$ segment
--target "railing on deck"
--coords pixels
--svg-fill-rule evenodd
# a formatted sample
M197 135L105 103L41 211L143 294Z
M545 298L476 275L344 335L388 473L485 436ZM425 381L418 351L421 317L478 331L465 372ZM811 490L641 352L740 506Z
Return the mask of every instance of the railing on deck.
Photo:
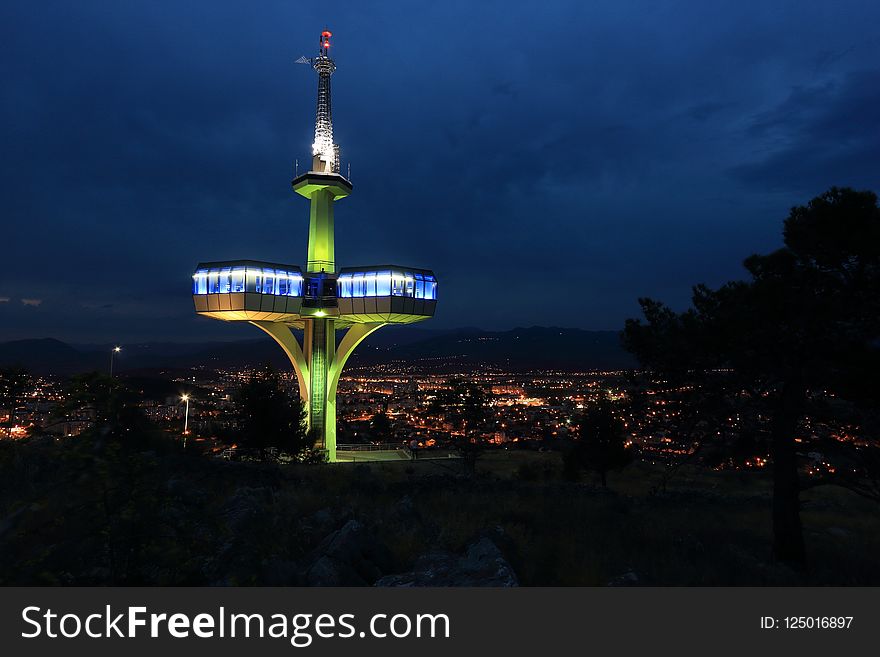
M381 443L379 444L337 444L337 451L388 451L407 450L409 449L400 443Z

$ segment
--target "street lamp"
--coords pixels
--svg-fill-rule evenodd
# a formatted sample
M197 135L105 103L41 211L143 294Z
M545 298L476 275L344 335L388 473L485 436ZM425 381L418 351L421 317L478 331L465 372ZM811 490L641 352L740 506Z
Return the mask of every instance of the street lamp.
M185 448L186 441L186 437L188 433L188 424L189 404L190 398L188 394L182 394L180 399L185 403L185 424L183 433L184 439L183 443Z
M114 346L110 353L110 375L112 378L113 374L114 359L115 355L121 351L121 346Z

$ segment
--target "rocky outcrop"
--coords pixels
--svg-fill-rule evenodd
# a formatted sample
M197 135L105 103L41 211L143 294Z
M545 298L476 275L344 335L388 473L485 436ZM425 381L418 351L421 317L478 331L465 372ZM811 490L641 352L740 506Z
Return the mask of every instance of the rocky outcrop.
M328 535L313 552L304 573L304 581L309 586L369 586L390 569L391 555L387 548L378 542L358 520L349 520L339 529Z
M376 582L375 586L390 587L514 587L519 585L517 577L512 568L493 541L484 537L468 546L463 556L441 551L432 552L419 557L412 572L383 577Z
M643 585L638 575L634 570L630 569L625 572L614 577L607 582L606 586L613 587L626 587Z

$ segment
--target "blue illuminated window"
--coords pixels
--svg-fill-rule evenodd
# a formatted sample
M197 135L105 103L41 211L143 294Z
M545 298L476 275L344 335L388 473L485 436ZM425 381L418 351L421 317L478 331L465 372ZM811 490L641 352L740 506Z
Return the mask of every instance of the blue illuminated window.
M276 275L277 277L277 294L284 296L300 296L302 289L302 276L288 272L278 271Z
M351 291L351 276L347 274L339 275L338 281L338 294L340 298L349 298L352 296Z
M377 287L376 296L391 296L391 286L392 276L390 271L381 271L383 272L378 272L376 281Z
M276 278L274 270L268 269L262 269L263 282L262 293L265 294L276 294L275 289Z
M199 270L193 277L193 294L207 294L208 290L208 274L207 270Z
M260 275L260 271L249 267L246 271L246 292L254 293L258 291L258 288L261 284Z
M244 292L245 288L245 269L240 268L238 269L233 269L231 273L231 292Z
M360 298L366 296L365 273L357 273L353 275L352 284L352 296Z
M220 270L219 274L218 285L218 289L219 293L229 293L231 290L231 268L225 268Z
M247 292L251 293L290 296L302 296L303 278L299 272L268 268L257 268L240 265L224 267L198 269L193 276L193 294L222 294Z
M399 270L386 270L384 271L347 272L340 275L337 280L338 294L340 298L382 297L392 296L425 299L436 299L436 280L431 274L410 272Z
M406 282L404 277L402 273L396 272L392 272L392 296L405 296Z
M377 293L376 294L376 289L377 277L375 272L369 272L364 275L364 296L371 297L375 297Z

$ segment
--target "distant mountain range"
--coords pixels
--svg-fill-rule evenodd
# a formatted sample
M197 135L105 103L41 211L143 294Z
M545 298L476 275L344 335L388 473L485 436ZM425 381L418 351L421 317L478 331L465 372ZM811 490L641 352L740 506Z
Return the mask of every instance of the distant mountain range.
M370 336L358 349L349 361L351 367L403 361L430 370L444 371L488 365L498 366L514 371L545 369L576 371L599 369L622 369L636 367L636 362L621 346L618 333L614 331L591 331L550 327L533 327L494 332L473 328L446 330L428 330L411 327L388 327ZM279 368L290 367L281 349L268 337L245 341L201 343L151 343L127 344L115 358L114 369L118 372L134 372L144 370L174 370L202 366L213 369L271 364ZM110 345L73 345L49 338L0 342L0 366L19 365L34 373L64 375L94 370L108 371L110 362Z

